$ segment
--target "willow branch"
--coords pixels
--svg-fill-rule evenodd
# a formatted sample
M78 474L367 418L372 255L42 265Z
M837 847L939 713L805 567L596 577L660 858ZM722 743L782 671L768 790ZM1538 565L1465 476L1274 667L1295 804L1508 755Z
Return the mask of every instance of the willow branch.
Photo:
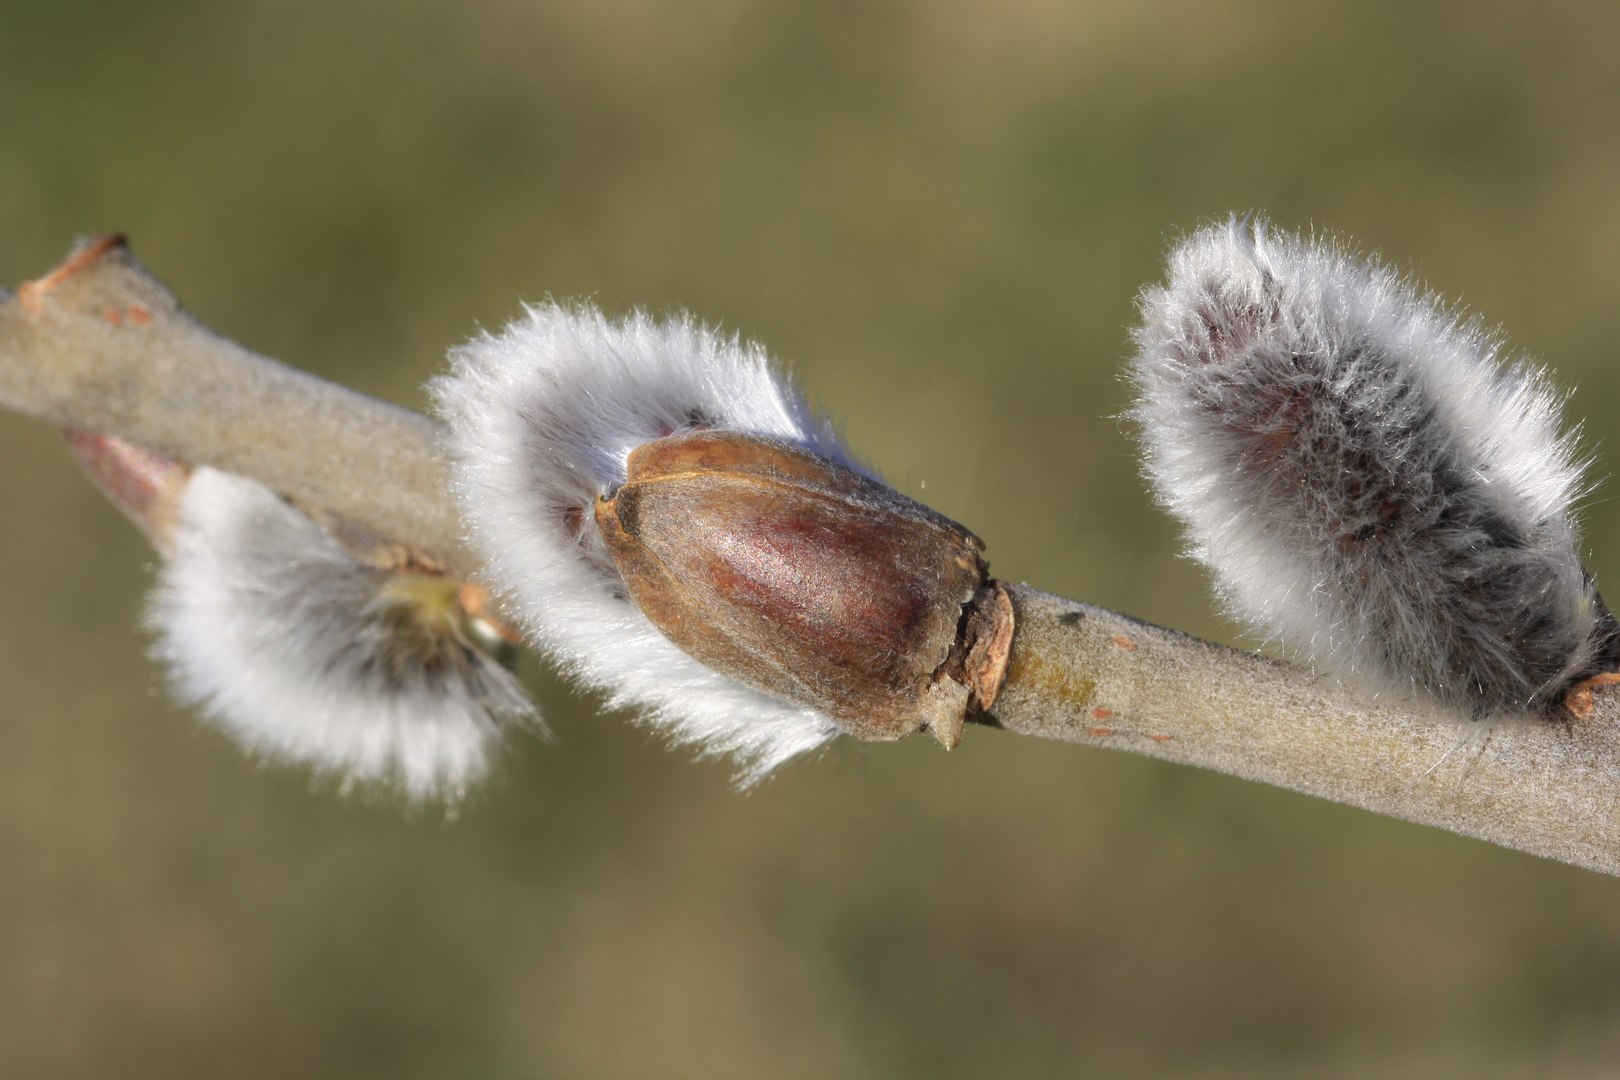
M61 267L0 300L0 405L52 423L122 437L176 459L249 476L299 502L338 513L353 524L436 555L455 568L467 569L456 513L445 493L448 473L439 446L440 424L417 413L355 392L263 357L215 334L179 306L172 294L137 261L120 238L104 238L81 247Z
M1009 589L1017 617L1007 674L990 721L1009 731L1144 754L1285 787L1609 873L1620 873L1620 697L1601 694L1585 719L1470 725L1407 702L1369 700L1300 668L1213 644L1022 586ZM189 316L119 241L101 241L83 248L53 274L0 297L0 405L55 424L121 436L169 456L249 476L294 499L468 570L435 422L279 364L220 337Z
M1008 677L995 706L996 720L1008 730L1089 745L1121 749L1265 782L1609 873L1620 871L1620 695L1600 693L1585 719L1524 719L1477 725L1410 702L1374 701L1296 666L1206 642L1099 608L1018 586L1009 589L1017 619Z

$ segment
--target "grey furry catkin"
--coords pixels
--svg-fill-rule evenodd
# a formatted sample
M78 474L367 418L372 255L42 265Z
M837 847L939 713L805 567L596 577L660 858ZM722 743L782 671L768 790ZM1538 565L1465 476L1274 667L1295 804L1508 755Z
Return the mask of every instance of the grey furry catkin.
M272 761L304 765L349 784L396 788L413 802L456 801L487 772L508 728L519 725L545 731L518 680L468 636L476 627L453 598L459 582L449 577L398 571L357 560L317 523L256 481L204 467L194 471L181 497L176 524L147 619L158 639L154 654L168 666L173 691L249 751Z
M1145 446L1146 469L1159 499L1183 524L1194 555L1210 568L1227 609L1256 632L1333 673L1377 691L1414 691L1475 717L1548 710L1581 678L1615 666L1616 626L1580 560L1573 504L1585 489L1571 436L1560 431L1560 398L1541 371L1525 362L1504 362L1500 339L1446 309L1388 267L1358 260L1331 241L1309 239L1234 220L1187 237L1171 255L1169 282L1144 291L1132 373L1140 395L1133 412Z

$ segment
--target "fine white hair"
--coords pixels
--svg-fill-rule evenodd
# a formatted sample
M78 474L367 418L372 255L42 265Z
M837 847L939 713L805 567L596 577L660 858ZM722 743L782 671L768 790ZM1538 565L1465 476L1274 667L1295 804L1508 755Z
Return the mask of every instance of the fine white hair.
M449 424L455 490L475 548L485 559L489 582L506 597L528 636L579 681L604 692L610 707L633 709L677 742L696 745L703 753L733 755L749 784L790 758L824 744L839 732L830 716L781 701L736 683L678 649L640 612L630 597L593 520L594 501L625 481L626 459L635 447L672 434L705 428L777 437L853 467L830 425L819 418L759 345L721 334L684 314L658 320L640 311L612 320L591 306L535 305L498 335L484 334L451 352L452 372L430 384L439 412Z
M1310 239L1233 219L1188 236L1172 251L1168 283L1143 291L1132 373L1139 395L1132 413L1145 447L1145 467L1159 501L1182 523L1193 555L1209 567L1228 610L1255 632L1339 675L1381 690L1418 691L1475 717L1547 708L1609 647L1613 624L1580 560L1573 504L1585 490L1572 436L1560 433L1561 396L1537 367L1503 360L1501 338L1446 308L1387 266L1357 259L1331 240Z
M197 468L184 490L170 552L150 601L148 621L158 636L154 654L168 666L174 692L250 752L280 763L304 764L344 781L396 787L413 801L458 799L468 784L485 776L505 724L538 717L516 679L491 657L464 642L415 626L387 590L396 573L359 561L342 549L319 524L255 481L207 468Z

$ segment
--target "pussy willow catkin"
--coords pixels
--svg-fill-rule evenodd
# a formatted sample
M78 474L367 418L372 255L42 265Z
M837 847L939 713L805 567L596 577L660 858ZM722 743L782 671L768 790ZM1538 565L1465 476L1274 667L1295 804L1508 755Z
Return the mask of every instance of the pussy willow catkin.
M1133 412L1145 449L1145 467L1159 501L1182 522L1193 555L1209 567L1228 610L1250 628L1321 667L1372 689L1418 692L1475 717L1553 707L1574 682L1614 663L1616 627L1580 560L1573 505L1584 489L1572 438L1560 430L1560 396L1537 367L1503 360L1501 340L1450 311L1388 267L1354 258L1340 246L1233 220L1187 237L1171 254L1169 281L1143 292L1132 374L1139 394Z

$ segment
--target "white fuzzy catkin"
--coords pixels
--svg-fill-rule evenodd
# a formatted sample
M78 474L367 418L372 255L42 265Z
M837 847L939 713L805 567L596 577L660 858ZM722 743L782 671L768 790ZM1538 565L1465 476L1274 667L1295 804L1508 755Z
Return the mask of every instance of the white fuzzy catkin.
M1183 523L1193 554L1210 568L1229 612L1257 633L1341 676L1379 690L1416 691L1475 717L1545 709L1610 646L1612 623L1580 561L1573 504L1584 488L1571 436L1560 433L1560 396L1536 367L1503 361L1501 339L1445 308L1388 267L1356 259L1332 241L1305 238L1234 220L1190 235L1172 252L1168 284L1144 291L1132 373L1140 396L1132 413L1145 444L1147 472L1161 503Z
M677 741L735 757L749 783L790 758L824 744L839 731L829 717L746 688L703 665L668 641L632 602L594 522L594 502L624 481L627 455L637 446L679 432L703 428L771 435L850 465L831 427L819 419L759 346L724 336L684 315L659 320L640 312L612 320L590 306L536 305L498 335L482 335L451 353L452 372L431 384L439 412L450 425L455 491L491 583L505 595L529 636L579 681L605 692L610 706L633 708Z
M148 619L159 638L154 653L167 664L177 698L201 707L207 717L249 751L282 763L305 764L345 781L398 787L410 800L454 800L486 773L504 724L538 717L515 678L484 652L411 619L410 599L391 592L400 575L357 560L341 548L321 526L254 480L199 467L184 491L170 553L152 597Z

